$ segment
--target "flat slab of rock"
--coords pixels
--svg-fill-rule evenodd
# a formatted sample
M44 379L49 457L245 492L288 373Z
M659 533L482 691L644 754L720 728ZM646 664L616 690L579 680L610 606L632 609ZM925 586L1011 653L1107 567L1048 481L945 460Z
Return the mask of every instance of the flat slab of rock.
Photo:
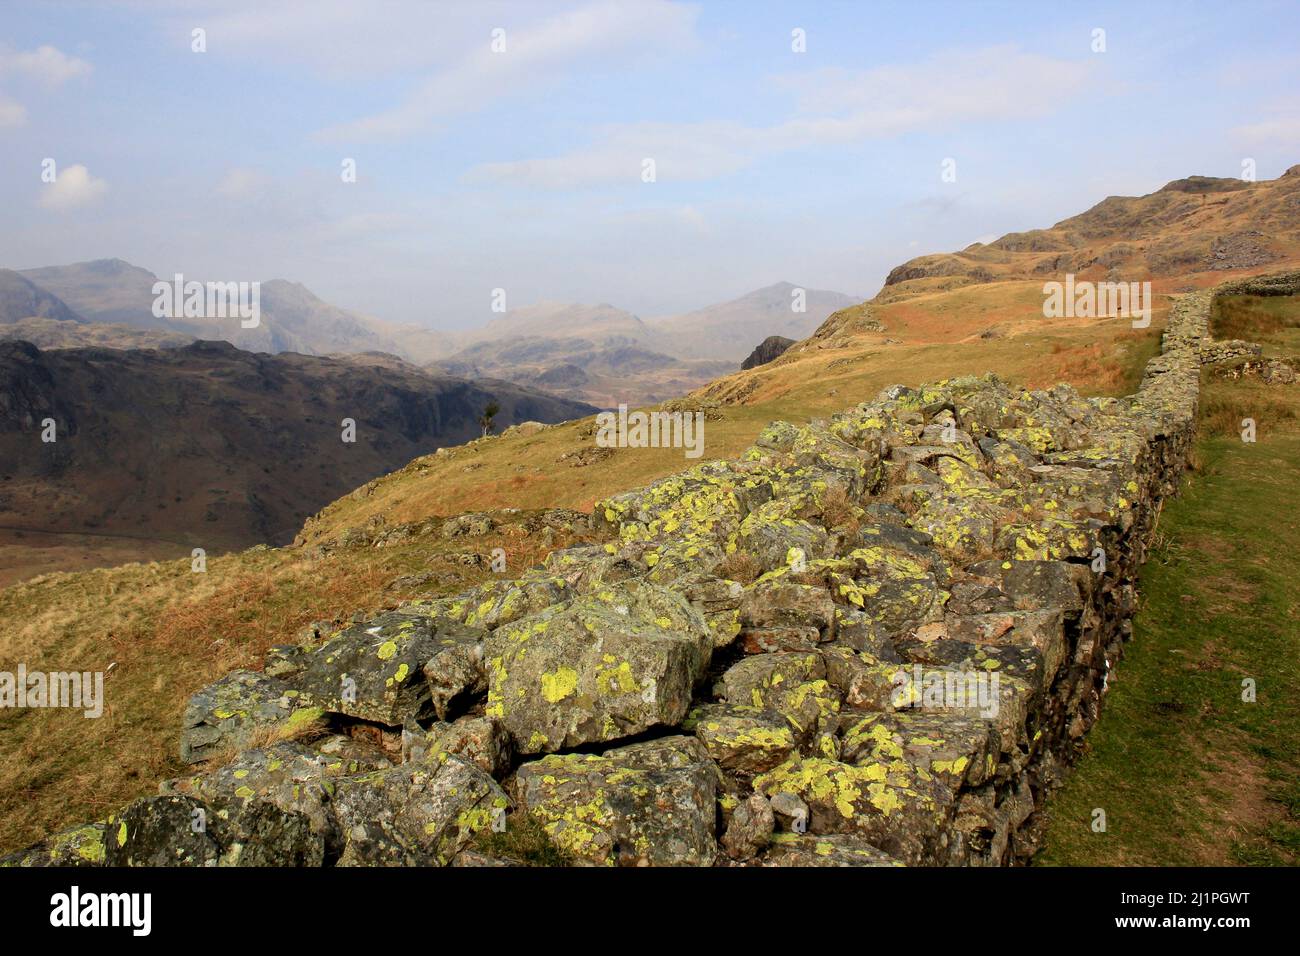
M582 862L599 865L644 866L709 866L716 859L715 824L718 772L697 740L687 737L669 737L607 751L600 755L552 755L523 765L517 772L516 785L524 809L541 823L555 844Z
M788 833L775 834L762 862L765 867L853 867L858 866L877 867L881 866L898 867L902 863L859 837L848 834L828 834L817 836Z
M700 614L679 595L651 584L617 585L496 629L488 641L486 659L489 681L486 715L500 720L513 735L517 751L524 754L548 752L632 736L658 726L676 726L687 714L694 684L707 665L712 649L712 635Z
M191 696L183 718L180 749L182 761L191 764L200 763L227 749L242 746L256 729L281 724L291 719L298 708L288 684L274 678L253 671L237 670ZM319 714L304 715L312 719Z
M437 751L424 760L338 781L331 805L344 843L338 866L447 866L477 833L488 830L509 805L507 796L490 776L460 756Z
M186 795L169 794L139 799L106 821L105 864L111 867L223 866L320 866L324 858L324 842L304 814L284 810L270 802L254 801L243 804L211 804Z
M435 708L424 666L450 643L456 647L475 646L483 633L448 619L422 617L396 612L385 614L368 623L355 625L330 639L313 653L306 667L294 682L305 701L330 711L395 727L433 715Z

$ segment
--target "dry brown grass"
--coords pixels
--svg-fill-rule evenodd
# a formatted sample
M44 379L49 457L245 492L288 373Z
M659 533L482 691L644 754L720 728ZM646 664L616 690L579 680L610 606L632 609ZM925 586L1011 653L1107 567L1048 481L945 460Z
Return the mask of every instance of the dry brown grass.
M725 557L723 561L719 563L714 572L717 576L747 585L756 580L762 573L762 566L754 556L747 552L737 550Z
M832 487L823 494L820 501L822 523L828 531L839 530L845 531L851 536L856 534L860 527L861 510L843 488Z
M329 720L322 716L311 720L254 728L239 745L232 745L218 751L202 765L203 772L208 772L229 765L247 750L264 749L280 743L295 741L304 743L319 739L329 733L330 727Z
M495 547L505 548L512 573L537 563L554 547L563 547L581 539L562 533L548 547L538 535L522 535L506 524L486 537L448 540L429 534L384 549L360 548L313 560L302 549L266 550L209 558L206 574L191 573L189 559L86 572L48 575L0 592L0 658L10 670L21 660L31 670L106 671L104 716L94 720L66 710L0 710L0 852L17 849L61 827L102 817L139 796L154 792L161 781L188 772L179 759L179 726L189 695L238 667L258 668L271 645L296 642L303 628L317 620L347 620L356 611L392 607L405 598L454 592L494 576L487 565L469 566L437 557L470 550L487 555ZM435 569L436 579L419 588L395 590L389 586L396 578Z

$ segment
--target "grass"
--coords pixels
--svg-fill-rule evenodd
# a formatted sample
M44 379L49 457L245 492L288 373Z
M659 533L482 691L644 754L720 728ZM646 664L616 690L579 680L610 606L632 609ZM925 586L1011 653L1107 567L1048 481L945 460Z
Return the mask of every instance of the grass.
M1300 480L1300 388L1263 386L1258 380L1212 381L1206 377L1195 471L1163 515L1152 556L1140 575L1141 606L1123 662L1114 671L1102 718L1089 734L1088 751L1048 805L1049 817L1045 849L1034 862L1049 865L1295 865L1300 862L1300 739L1300 522L1289 503ZM1287 355L1286 331L1300 315L1298 301L1274 299L1262 310L1258 302L1226 303L1215 316L1214 335L1278 342L1266 352ZM1242 442L1239 421L1245 416L1258 422L1257 442ZM1106 810L1107 831L1095 834L1090 826L1094 807ZM1256 701L1243 701L1243 681L1255 681Z
M553 842L541 823L534 817L521 813L512 813L507 818L504 832L485 831L476 837L473 847L488 856L517 862L527 866L551 867L572 865L572 857Z
M52 709L0 710L0 853L20 848L61 827L100 818L137 797L154 792L161 781L188 771L178 757L180 720L189 695L239 666L260 669L264 653L271 645L297 642L304 627L317 620L347 620L355 611L391 607L404 598L452 593L494 576L488 566L463 565L454 558L465 551L488 555L497 546L506 550L509 574L537 564L551 548L568 546L576 537L563 533L548 545L541 534L518 534L517 516L499 516L503 524L485 537L444 539L434 533L380 549L361 546L316 558L291 549L259 549L209 559L206 573L192 573L189 559L45 576L0 592L0 660L8 671L22 660L30 671L75 670L106 672L104 716L87 720L78 712ZM393 588L397 579L435 570L436 578L424 586Z

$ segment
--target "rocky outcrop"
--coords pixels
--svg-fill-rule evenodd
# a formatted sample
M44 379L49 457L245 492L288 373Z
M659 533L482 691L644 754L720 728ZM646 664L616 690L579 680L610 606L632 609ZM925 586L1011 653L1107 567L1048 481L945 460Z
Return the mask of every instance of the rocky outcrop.
M795 344L795 340L780 336L774 335L763 340L741 364L741 370L748 370L772 362Z
M494 581L453 597L407 605L302 648L273 648L272 676L241 671L196 695L184 723L185 752L196 772L101 823L70 829L6 861L21 864L486 864L482 836L528 821L575 863L597 865L1003 865L1024 862L1037 848L1043 803L1100 712L1109 672L1122 655L1136 603L1136 579L1165 498L1177 491L1193 436L1211 293L1180 297L1135 396L1085 399L1067 385L1031 392L988 374L917 388L895 387L824 422L771 424L737 460L713 461L597 503L593 517L610 542L560 550L515 581Z

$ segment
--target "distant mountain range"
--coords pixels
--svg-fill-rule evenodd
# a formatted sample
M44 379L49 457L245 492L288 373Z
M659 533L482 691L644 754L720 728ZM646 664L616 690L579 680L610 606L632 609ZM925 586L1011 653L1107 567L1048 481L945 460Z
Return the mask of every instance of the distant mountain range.
M797 287L789 282L780 282L729 301L680 315L651 320L651 326L675 354L705 359L723 360L735 365L742 361L757 345L770 336L778 336L799 341L813 333L825 318L837 311L858 304L863 299L837 292Z
M0 270L0 339L25 339L44 348L94 347L173 347L195 340L225 341L247 351L320 355L386 352L443 373L501 378L603 406L653 402L679 395L733 369L759 343L773 334L801 340L832 313L859 301L848 295L778 283L733 300L680 315L643 319L610 304L541 303L511 311L475 330L446 332L390 322L345 310L322 300L302 285L277 278L260 284L261 321L256 328L243 329L238 319L159 318L153 314L153 286L160 278L119 258L20 271Z
M498 404L497 427L525 421L558 422L592 414L592 407L501 381L468 381L421 369L393 356L373 353L346 357L259 354L216 342L197 342L175 348L130 350L78 348L43 351L27 342L0 342L0 526L52 532L147 536L212 548L243 547L257 542L288 543L307 516L345 492L443 446L462 443L481 434L478 419L490 402ZM57 441L42 442L42 422L55 421ZM354 419L356 442L343 441L343 419Z

